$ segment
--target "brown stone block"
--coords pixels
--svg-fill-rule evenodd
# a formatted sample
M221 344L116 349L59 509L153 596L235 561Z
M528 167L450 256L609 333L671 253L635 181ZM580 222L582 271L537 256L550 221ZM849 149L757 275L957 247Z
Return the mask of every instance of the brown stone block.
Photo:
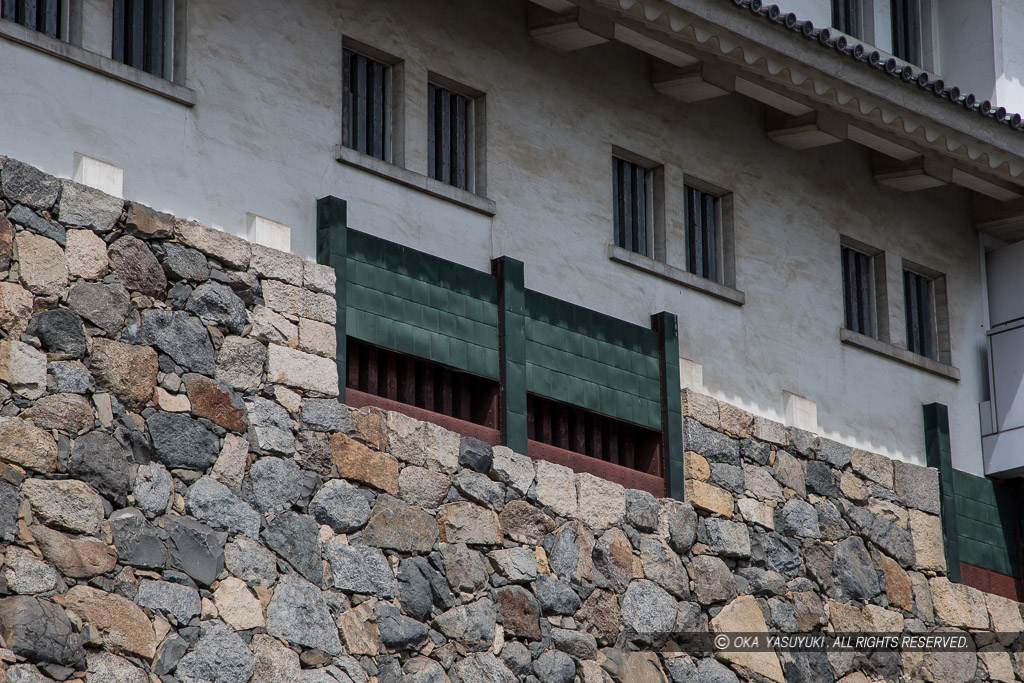
M156 351L147 346L134 345L98 338L94 342L91 370L99 385L115 394L122 403L131 410L139 411L151 399L157 382L158 360Z
M331 436L329 441L331 456L340 477L367 484L394 495L398 493L399 462L393 458L373 450L344 434L336 433Z
M213 422L227 429L237 432L244 432L248 427L245 406L240 397L225 384L202 376L191 376L186 379L187 391L192 411L195 415L208 418Z

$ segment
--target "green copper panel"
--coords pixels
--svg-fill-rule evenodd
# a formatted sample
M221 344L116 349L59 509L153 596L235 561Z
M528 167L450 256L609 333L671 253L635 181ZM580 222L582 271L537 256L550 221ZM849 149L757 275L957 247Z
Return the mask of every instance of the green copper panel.
M683 460L681 390L679 376L679 346L678 321L676 315L666 312L662 312L652 316L652 327L659 337L659 356L661 380L661 414L662 448L664 456L666 495L677 500L684 500L684 477Z
M501 419L503 444L518 453L525 454L527 450L527 393L526 386L524 292L524 267L522 262L506 257L492 260L492 269L498 281L498 298L499 328L502 342L500 356L501 380Z
M346 384L347 332L345 322L347 318L346 311L347 257L347 205L345 201L332 196L328 196L317 200L317 263L330 266L334 269L336 277L336 290L335 297L337 309L336 340L336 350L339 393L338 400L344 403Z

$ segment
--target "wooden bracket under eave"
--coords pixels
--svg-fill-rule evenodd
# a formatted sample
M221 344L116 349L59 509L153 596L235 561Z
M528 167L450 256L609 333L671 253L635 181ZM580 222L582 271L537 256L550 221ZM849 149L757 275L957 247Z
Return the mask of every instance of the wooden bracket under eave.
M912 192L946 185L952 181L952 167L923 156L918 156L904 160L896 159L877 152L872 152L872 167L875 180L881 184L903 192Z
M979 194L974 194L972 202L972 207L974 226L979 231L1007 242L1016 242L1024 239L1024 198L1001 202Z
M729 94L733 90L732 77L718 68L702 61L680 68L656 58L652 58L652 85L660 93L688 103L706 100Z
M562 13L558 13L534 3L528 1L527 6L528 29L531 37L540 42L563 51L574 51L611 41L614 36L614 22L610 19L577 7Z
M794 149L802 150L825 146L839 142L844 138L842 125L824 113L816 111L794 116L770 107L766 107L765 129L768 137L775 142Z

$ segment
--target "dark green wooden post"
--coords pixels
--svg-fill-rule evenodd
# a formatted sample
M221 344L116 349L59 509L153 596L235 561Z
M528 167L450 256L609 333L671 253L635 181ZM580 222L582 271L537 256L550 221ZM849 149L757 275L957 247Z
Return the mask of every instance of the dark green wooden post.
M679 350L678 321L676 315L665 311L652 316L652 328L658 333L659 347L659 370L661 381L661 403L662 449L665 468L666 496L679 500L684 500L684 476L682 434L681 396L679 369Z
M939 472L940 490L941 520L948 579L959 583L960 579L958 532L956 514L955 488L952 469L948 410L946 405L939 403L931 403L923 406L925 432L926 462L927 466L937 468Z
M339 393L338 400L344 403L346 384L346 302L347 202L330 195L317 200L317 262L322 265L332 266L336 275L336 332L337 358L336 363L338 374Z
M492 271L497 277L498 291L499 344L501 395L501 428L503 444L520 454L527 454L527 400L525 362L525 291L523 262L507 257L500 257L492 261Z

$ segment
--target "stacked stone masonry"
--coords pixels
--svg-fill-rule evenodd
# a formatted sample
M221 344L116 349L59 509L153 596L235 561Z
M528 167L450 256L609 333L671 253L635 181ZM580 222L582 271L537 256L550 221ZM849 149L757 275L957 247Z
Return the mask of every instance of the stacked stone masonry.
M1022 680L1024 660L1014 642L996 642L976 653L832 654L723 653L691 656L671 648L672 631L983 631L1018 634L1024 627L1019 604L949 582L944 575L936 473L785 428L699 394L684 393L687 503L661 499L396 414L339 404L334 341L334 273L327 268L43 174L30 166L0 156L0 681L279 682L706 681Z

